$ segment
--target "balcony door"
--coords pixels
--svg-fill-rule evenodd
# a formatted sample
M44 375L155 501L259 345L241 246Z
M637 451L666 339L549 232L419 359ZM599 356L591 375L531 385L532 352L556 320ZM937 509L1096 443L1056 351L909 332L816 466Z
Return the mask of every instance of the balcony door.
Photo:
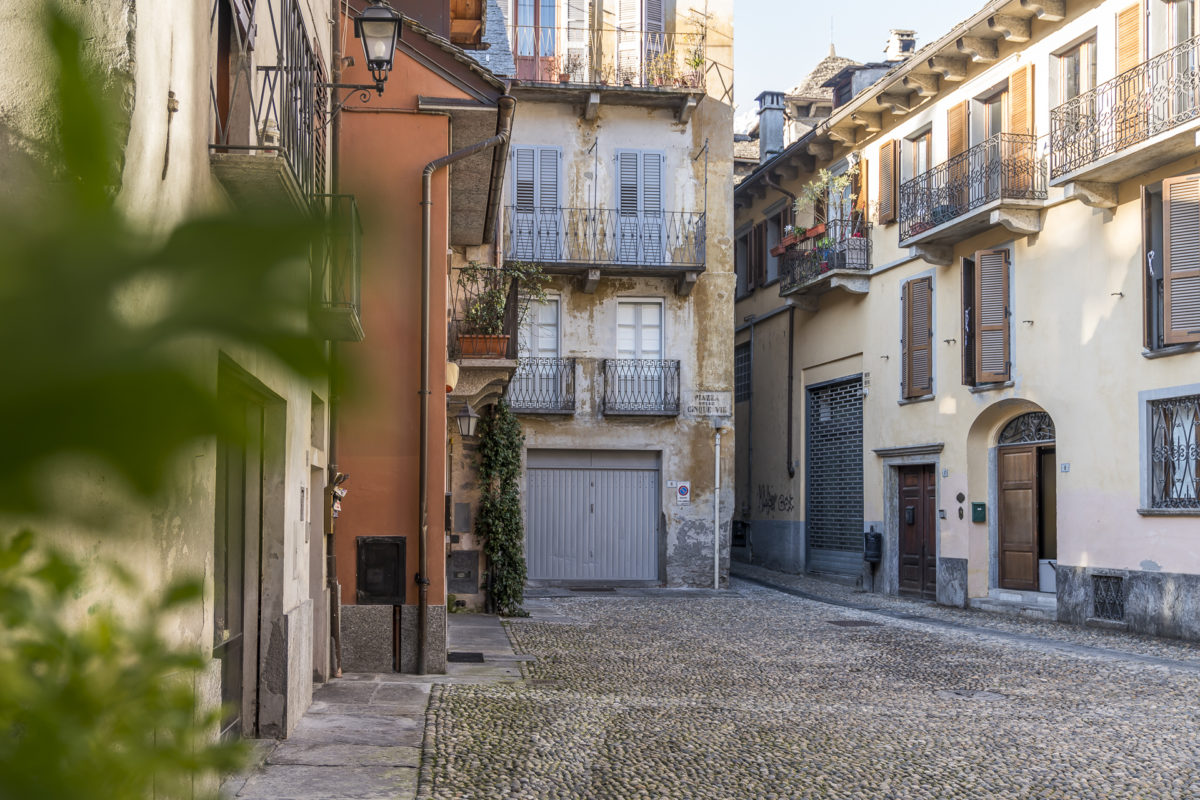
M556 0L514 0L514 56L517 78L521 80L546 82L557 81L557 41Z
M640 407L660 407L665 404L665 385L662 365L663 351L663 304L659 301L632 301L618 303L617 336L617 356L628 362L615 375L618 385L618 395L624 403L635 404Z
M1151 38L1151 53L1170 53L1166 58L1158 59L1147 77L1149 88L1166 87L1167 91L1154 91L1150 108L1149 135L1154 135L1194 117L1200 104L1200 67L1196 44L1190 44L1198 32L1196 0L1176 0L1172 2L1157 0L1152 4L1149 31Z
M975 208L993 198L999 197L1003 182L1003 154L1000 134L1004 132L1009 93L1005 89L981 101L981 138L979 143L984 145L981 155L986 176L984 181L970 181L971 208ZM972 164L967 168L973 172L976 166Z
M646 85L651 82L649 73L657 60L663 59L667 51L665 36L664 0L618 0L618 82L636 85Z
M664 155L659 152L631 150L618 150L616 154L617 186L617 261L626 264L658 264L666 260L665 220L663 194Z
M560 241L561 225L559 203L560 167L561 155L558 147L512 147L513 199L510 249L517 260L552 262L560 260Z
M518 355L520 364L512 379L510 397L519 399L513 406L531 406L537 408L559 408L566 391L566 377L559 359L560 341L559 298L551 297L543 302L531 302L518 336Z

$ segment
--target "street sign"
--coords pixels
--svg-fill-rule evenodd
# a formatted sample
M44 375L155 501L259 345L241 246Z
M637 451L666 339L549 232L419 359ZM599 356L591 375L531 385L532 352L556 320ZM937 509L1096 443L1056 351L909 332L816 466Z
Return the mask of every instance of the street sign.
M679 481L676 490L677 505L685 505L690 504L690 498L691 494L690 485L690 481Z

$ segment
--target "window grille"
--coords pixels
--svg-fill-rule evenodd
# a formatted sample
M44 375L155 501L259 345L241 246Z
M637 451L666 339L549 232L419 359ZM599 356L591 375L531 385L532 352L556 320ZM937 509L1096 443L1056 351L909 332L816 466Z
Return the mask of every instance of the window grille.
M1118 621L1123 621L1125 617L1125 602L1123 588L1123 578L1119 576L1101 575L1092 575L1094 596L1093 611L1093 617L1100 619Z
M1047 442L1055 442L1055 428L1051 417L1045 412L1030 412L1017 417L1007 424L1000 435L998 445L1025 444Z
M1191 395L1150 402L1151 428L1151 499L1153 508L1200 509L1200 400L1200 395Z
M751 394L752 352L750 342L735 346L734 374L735 382L735 402L749 401Z

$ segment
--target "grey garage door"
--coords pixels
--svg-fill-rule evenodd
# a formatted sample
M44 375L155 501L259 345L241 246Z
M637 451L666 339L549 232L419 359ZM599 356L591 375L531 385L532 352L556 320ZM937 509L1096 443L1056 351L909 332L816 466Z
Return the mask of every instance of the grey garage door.
M658 579L658 538L660 499L659 456L658 452L530 450L527 457L526 530L526 554L529 580L562 581L653 581Z
M805 530L807 546L807 570L852 576L861 573L863 545L863 408L861 375L808 388L806 470L807 497Z

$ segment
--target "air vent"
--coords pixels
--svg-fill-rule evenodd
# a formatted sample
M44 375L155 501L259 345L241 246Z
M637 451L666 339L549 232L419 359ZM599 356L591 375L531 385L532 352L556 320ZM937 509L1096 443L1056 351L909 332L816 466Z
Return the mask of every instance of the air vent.
M1095 618L1114 621L1124 621L1125 613L1125 601L1123 587L1123 578L1119 576L1103 575L1093 575L1094 608L1093 613Z

